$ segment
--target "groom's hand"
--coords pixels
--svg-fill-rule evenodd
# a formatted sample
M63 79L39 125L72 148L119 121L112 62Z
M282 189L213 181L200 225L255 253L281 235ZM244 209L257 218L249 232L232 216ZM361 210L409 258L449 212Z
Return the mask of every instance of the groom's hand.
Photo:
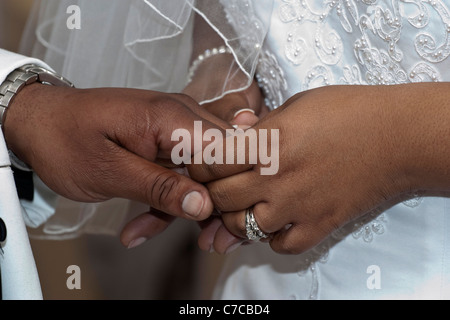
M229 94L217 101L205 104L194 111L223 129L232 129L232 124L239 125L250 126L256 123L260 117L264 116L268 111L264 104L258 87L255 83L244 91ZM149 213L143 214L138 216L128 223L123 229L121 235L122 242L125 246L132 247L159 234L168 227L173 220L173 216L169 216L160 211L152 209ZM221 222L220 217L212 216L209 219L200 221L200 225L202 229L198 242L201 249L206 251L217 250L217 252L221 252L241 241L241 239L236 237L227 230ZM216 233L219 234L222 240L216 243L216 248L212 247ZM189 90L185 90L185 93L190 94Z
M193 100L183 95L167 94L144 90L111 88L81 89L56 87L39 84L25 86L8 109L4 127L6 140L9 148L22 160L32 167L45 184L57 193L72 200L86 202L96 202L118 197L139 201L175 216L197 220L203 220L213 212L213 205L205 187L180 174L156 164L158 158L169 162L172 148L176 142L171 141L172 132L176 129L183 128L193 133L194 121L202 119L203 131L216 126L201 117L202 111Z

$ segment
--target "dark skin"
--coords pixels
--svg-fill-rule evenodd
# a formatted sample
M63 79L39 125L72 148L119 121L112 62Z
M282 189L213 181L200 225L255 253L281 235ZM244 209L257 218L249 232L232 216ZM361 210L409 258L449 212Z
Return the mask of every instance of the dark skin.
M210 120L220 127L226 129L234 125L241 125L245 128L256 123L259 118L267 114L268 110L264 105L260 89L254 81L247 89L227 95L220 99L210 103L206 103L201 106L204 112L209 112L213 118ZM182 92L198 101L202 101L202 96L206 89L214 91L218 88L222 88L223 84L218 77L210 77L211 73L218 74L234 74L233 82L239 87L247 81L247 77L241 73L236 64L231 63L235 60L231 54L223 54L211 58L201 64L195 72L195 76ZM121 241L125 247L134 239L151 239L163 231L173 222L174 217L154 208L151 212L140 215L126 225L121 234ZM213 250L212 244L215 234L219 228L222 234L226 237L225 246L242 240L230 233L223 224L220 217L213 216L208 219L204 220L199 223L202 230L198 242L201 249L209 251ZM223 41L209 26L203 19L197 16L195 22L193 59L208 49L224 45ZM235 117L236 112L244 111Z
M79 201L101 201L114 197L123 197L147 203L154 208L152 212L139 217L126 226L121 236L122 243L127 246L138 237L150 238L165 229L175 216L204 222L198 245L203 249L224 253L244 241L244 209L255 206L255 216L262 230L271 234L270 245L276 252L296 254L311 248L338 227L376 207L405 193L417 190L448 191L450 148L446 138L449 134L449 83L423 83L384 87L376 86L335 86L312 90L294 96L282 106L264 117L261 94L254 83L245 91L228 95L220 100L201 107L186 95L168 95L154 92L125 89L94 89L84 90L31 85L20 92L8 111L4 129L8 147L32 167L48 186L60 194ZM195 120L203 120L212 127L226 128L233 124L252 126L256 129L280 129L280 171L274 176L261 176L258 172L261 165L189 166L189 175L207 187L165 168L172 145L168 139L175 128L192 126ZM208 65L204 64L197 71L195 79L184 92L192 97L205 81L210 81ZM183 206L186 195L193 192L200 196L200 201ZM209 218L214 206L223 212L222 216ZM253 109L255 113L247 112L234 117L239 109Z
M223 212L222 217L223 223L230 232L241 239L245 239L244 213L246 208L253 206L256 219L262 231L271 234L270 245L274 251L284 254L298 254L310 249L339 227L377 207L399 199L405 194L420 190L435 192L450 192L450 126L450 111L448 107L450 83L423 83L391 86L331 86L299 93L252 127L257 130L275 128L280 129L280 167L277 174L265 176L260 174L261 165L189 165L189 173L194 179L206 183L216 207ZM229 248L224 245L230 238L220 233L215 233L213 245L217 252L226 252Z
M203 110L210 113L214 117L224 120L218 122L215 118L211 119L222 128L232 128L231 125L242 125L242 128L248 128L251 124L255 124L259 118L268 113L268 109L264 106L261 94L258 87L255 82L247 89L240 92L227 95L223 98L215 102L202 105ZM130 242L136 239L144 239L148 240L156 236L162 232L174 221L175 217L167 214L160 210L152 209L152 211L138 216L125 225L121 233L121 241L123 245L128 247ZM209 251L214 250L213 243L216 232L220 232L221 236L220 246L228 247L234 244L242 242L242 239L229 232L222 222L221 217L214 215L209 218L198 222L201 228L198 242L199 246L202 250ZM235 117L234 115L241 110L245 110Z
M280 129L280 167L277 174L266 176L260 175L261 164L251 165L188 165L190 177L206 184L216 207L223 213L220 218L215 217L202 222L203 228L199 237L199 246L204 250L226 253L243 243L247 243L245 232L245 209L254 205L254 214L261 229L272 236L267 240L274 251L284 254L298 254L310 249L339 227L377 207L396 201L406 194L420 190L440 193L450 191L450 144L447 138L450 134L449 83L423 83L389 86L333 86L307 91L294 96L282 106L258 121L258 116L247 113L232 121L242 124L248 123L254 129ZM140 233L152 238L151 228L142 225ZM124 233L132 232L132 228L125 228ZM226 122L230 119L228 115L223 115ZM220 110L224 109L212 107L211 111Z
M4 132L8 147L21 159L28 164L39 177L55 192L72 200L86 202L96 202L118 197L139 201L174 216L200 221L209 217L213 210L213 205L206 187L159 164L170 161L170 153L175 142L170 141L172 131L178 128L185 128L192 132L194 121L202 120L204 129L218 127L200 115L211 118L211 114L205 112L199 105L186 95L161 93L144 90L114 88L80 89L49 86L36 83L25 87L20 91L8 109L4 125Z

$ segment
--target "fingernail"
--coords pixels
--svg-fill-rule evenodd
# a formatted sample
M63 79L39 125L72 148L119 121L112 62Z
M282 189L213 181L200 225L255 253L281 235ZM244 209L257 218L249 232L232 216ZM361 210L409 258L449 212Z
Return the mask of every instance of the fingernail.
M228 248L227 249L225 253L226 254L228 254L232 252L237 249L237 248L241 246L242 242L237 242L239 243L236 243L232 245Z
M248 125L232 125L232 126L235 130L239 130L240 129L243 134L244 132L244 131L252 127ZM229 135L227 131L227 137L232 136L233 136L237 133L229 133Z
M136 247L142 244L147 241L147 238L143 237L139 237L141 238L138 238L134 240L130 241L129 246L128 244L128 249L131 249Z
M234 119L240 114L244 112L250 112L254 114L255 114L255 111L251 109L247 108L243 108L245 109L241 109L234 114L233 119Z
M195 191L193 191L186 195L183 201L182 205L182 209L189 215L193 217L195 217L199 216L204 204L204 201L202 196L199 192Z

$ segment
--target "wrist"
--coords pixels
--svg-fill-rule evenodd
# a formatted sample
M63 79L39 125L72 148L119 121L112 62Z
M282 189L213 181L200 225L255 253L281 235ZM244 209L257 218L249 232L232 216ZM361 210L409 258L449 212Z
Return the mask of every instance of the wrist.
M41 89L46 89L44 84L34 83L24 87L20 92L18 92L13 102L8 107L7 113L2 127L7 147L16 157L29 166L30 162L30 153L26 152L26 150L30 150L28 143L30 138L29 132L33 131L32 127L38 129L33 123L33 118L31 111L39 109L38 102L42 93Z
M21 147L27 130L30 126L28 119L31 112L36 113L36 102L40 100L44 103L49 103L50 100L43 101L39 95L44 87L62 86L69 87L73 87L72 83L51 71L34 64L28 64L16 69L8 75L6 79L0 86L0 126L4 133L5 140L10 153L14 155L11 159L11 162L20 169L31 170L26 164L27 160L26 154L30 154L29 149Z
M249 83L248 76L241 70L232 53L228 48L223 46L207 50L194 60L188 74L187 83L182 92L190 96L199 102L209 101L222 96L227 92L235 91L247 87Z
M399 90L394 90L396 98L391 101L396 101L394 123L397 127L395 131L397 143L397 150L393 150L401 160L401 168L403 177L407 183L407 191L446 191L450 190L450 143L448 139L450 132L448 124L450 120L450 109L448 105L450 100L450 85L446 83L422 83L420 84L411 84L399 86Z

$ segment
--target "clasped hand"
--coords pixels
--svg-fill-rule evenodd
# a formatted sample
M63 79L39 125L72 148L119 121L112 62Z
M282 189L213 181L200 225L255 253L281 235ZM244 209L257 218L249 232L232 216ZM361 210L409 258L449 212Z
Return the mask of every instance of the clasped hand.
M80 89L58 88L35 84L24 89L9 110L5 124L5 136L9 147L35 171L48 186L58 193L74 200L88 202L102 201L114 197L121 197L149 203L151 210L129 222L122 231L121 242L131 247L136 239L150 238L162 232L176 216L198 221L202 229L198 241L201 249L225 253L248 241L245 226L245 211L252 207L258 227L270 237L266 240L276 252L294 254L303 252L316 245L337 228L381 204L417 187L411 167L408 134L408 127L415 113L408 111L414 102L414 89L373 86L335 86L311 90L295 95L275 111L267 112L256 84L242 92L228 95L218 101L201 106L187 96L129 89ZM257 130L279 130L278 171L272 175L261 175L262 163L228 164L193 164L187 166L190 178L165 168L175 143L169 138L175 129L184 128L192 132L195 121L202 121L204 131L209 128L226 129L236 125ZM220 215L211 215L215 206ZM249 159L249 149L241 150ZM202 151L191 148L192 154Z
M148 204L153 208L164 211L172 217L181 217L194 220L204 220L212 214L213 206L206 187L161 165L168 162L174 143L171 139L171 133L181 127L193 133L195 121L202 121L204 130L219 127L214 123L221 123L213 115L203 110L194 100L183 94L169 94L144 90L120 88L75 89L50 86L36 83L23 88L8 109L4 128L5 138L10 149L21 159L28 164L47 186L57 193L75 201L90 202L104 201L114 197L126 198ZM128 246L134 239L125 236L122 240ZM197 151L192 149L187 151L193 154Z
M279 129L279 171L273 175L261 175L262 163L250 164L194 164L187 166L191 179L204 183L220 216L213 216L201 222L202 230L198 240L200 249L226 253L242 244L248 243L245 226L245 213L247 208L253 208L254 216L261 230L271 236L267 240L273 250L280 253L297 254L306 251L319 243L335 230L351 220L404 193L415 189L412 181L405 176L407 145L400 134L408 125L408 121L395 106L403 99L394 88L370 86L333 86L309 91L295 95L279 108L267 113L258 100L232 96L204 107L209 111L227 122L256 130L265 129ZM142 220L140 224L140 232L152 237L151 227ZM253 108L255 112L244 112L233 118L237 105L246 109ZM125 227L124 234L131 232L132 228Z
M228 252L240 243L246 243L245 213L247 208L253 208L254 215L260 229L271 236L268 240L273 250L280 253L295 254L301 253L316 245L335 230L351 220L404 192L412 187L402 174L400 150L395 138L395 118L390 116L388 109L392 102L379 100L385 88L337 86L312 90L295 96L252 126L255 131L278 129L280 138L279 149L279 171L273 175L261 175L263 163L234 165L227 164L199 165L188 166L191 178L206 184L216 208L220 211L222 224L216 221L206 228L200 237L200 246L206 249L210 246L220 253ZM233 234L236 238L229 237L229 233Z

